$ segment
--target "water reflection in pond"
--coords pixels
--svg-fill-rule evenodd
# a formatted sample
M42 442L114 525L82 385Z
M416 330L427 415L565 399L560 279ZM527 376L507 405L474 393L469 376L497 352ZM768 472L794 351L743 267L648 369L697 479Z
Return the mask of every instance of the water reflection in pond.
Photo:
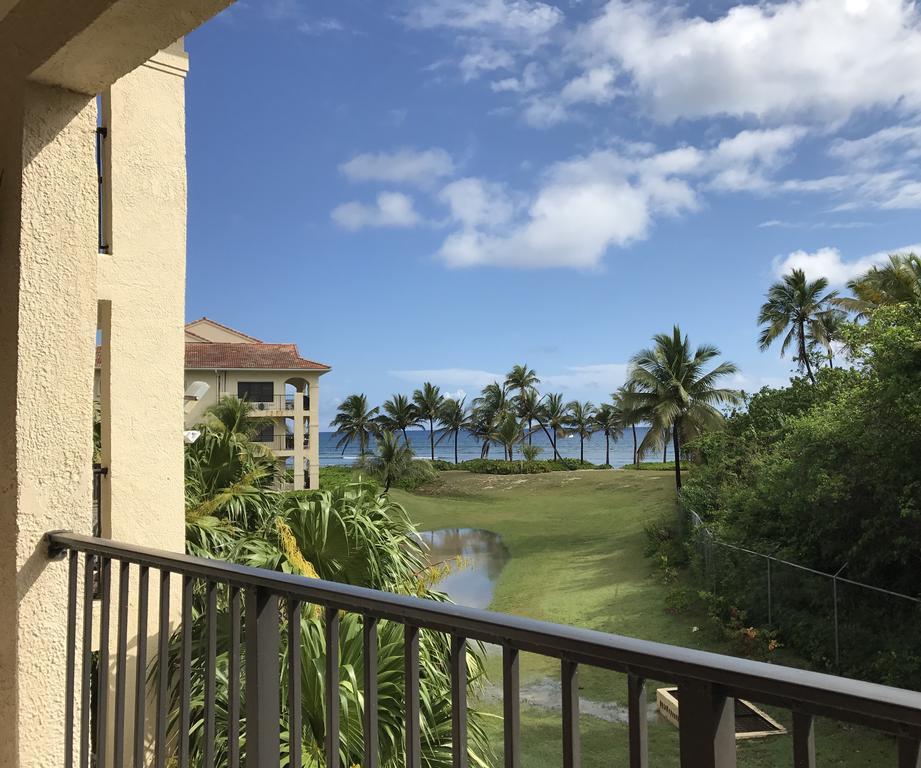
M437 584L436 589L445 592L455 603L476 608L487 608L491 602L497 580L510 556L499 535L487 530L466 528L456 528L420 532L420 536L429 549L429 562L435 564L451 560L459 556L464 560L464 567L454 569L450 574Z

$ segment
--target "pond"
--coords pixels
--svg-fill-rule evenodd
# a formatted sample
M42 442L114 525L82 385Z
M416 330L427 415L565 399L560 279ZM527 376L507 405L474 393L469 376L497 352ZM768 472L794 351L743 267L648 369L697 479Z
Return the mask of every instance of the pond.
M429 549L429 561L433 564L442 563L460 556L464 562L463 567L453 569L451 573L436 585L436 589L444 592L456 603L475 608L488 608L493 596L495 585L502 570L509 559L509 552L499 535L487 530L467 528L454 528L420 532L420 537Z

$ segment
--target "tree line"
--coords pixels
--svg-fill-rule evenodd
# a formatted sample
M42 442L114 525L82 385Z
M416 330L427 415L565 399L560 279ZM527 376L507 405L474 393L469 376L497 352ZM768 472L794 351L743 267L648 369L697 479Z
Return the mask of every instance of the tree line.
M372 439L379 441L390 455L395 449L394 436L402 437L403 451L411 451L408 430L419 427L428 433L431 459L435 460L435 445L451 439L457 464L459 433L466 430L481 445L481 458L488 458L491 447L500 447L506 461L512 461L517 446L526 460L532 461L541 449L533 444L533 434L543 433L548 439L555 460L561 459L557 441L568 434L579 436L580 462L584 462L584 444L595 434L603 434L606 446L606 464L610 464L610 443L629 429L633 438L633 464L652 451L674 447L676 487L681 488L681 456L683 444L705 431L720 425L723 415L718 406L740 402L741 392L720 386L720 381L738 370L731 362L715 362L721 352L713 345L693 347L677 325L670 332L656 335L651 346L632 356L626 382L602 404L576 400L567 402L562 393L540 393L538 373L525 364L513 366L502 381L489 382L468 406L466 399L446 397L438 386L428 381L410 395L395 394L380 406L370 407L366 394L351 394L339 405L333 424L338 437L337 448L344 451L355 442L362 457L367 454ZM638 441L636 426L650 425L642 441Z

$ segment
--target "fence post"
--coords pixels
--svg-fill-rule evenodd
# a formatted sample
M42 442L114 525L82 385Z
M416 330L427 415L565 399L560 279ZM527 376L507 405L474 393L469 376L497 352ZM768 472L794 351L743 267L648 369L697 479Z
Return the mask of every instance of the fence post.
M711 683L700 681L679 682L678 694L679 706L679 743L681 768L736 768L735 715L734 699L727 696Z
M247 765L266 766L278 761L280 750L280 709L279 650L280 646L279 607L278 597L259 587L253 587L246 590L246 685Z
M767 599L768 621L768 626L773 627L772 614L772 559L767 556Z

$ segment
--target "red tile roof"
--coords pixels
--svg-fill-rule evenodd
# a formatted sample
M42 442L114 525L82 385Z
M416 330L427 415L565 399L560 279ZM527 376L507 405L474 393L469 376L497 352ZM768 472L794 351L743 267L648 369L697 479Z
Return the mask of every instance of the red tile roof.
M187 342L185 348L185 369L251 369L328 371L331 367L300 357L296 344L241 343L217 343L207 342L203 343Z
M189 331L189 326L195 323L204 321L232 333L248 339L254 343L262 343L261 340L240 331L229 326L225 325L206 316L202 316L201 318L186 323L186 331L194 334L194 331Z
M186 342L185 349L185 370L215 370L241 369L264 370L294 370L329 371L330 367L324 364L301 358L295 344L236 343ZM96 348L96 368L101 368L101 347Z

